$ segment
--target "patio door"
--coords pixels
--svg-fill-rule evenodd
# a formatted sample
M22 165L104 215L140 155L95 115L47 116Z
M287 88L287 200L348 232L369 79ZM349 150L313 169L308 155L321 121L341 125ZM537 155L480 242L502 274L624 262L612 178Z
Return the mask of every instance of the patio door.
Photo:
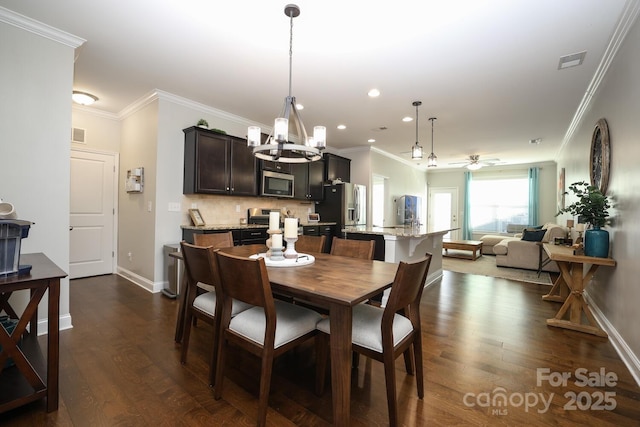
M458 214L458 189L454 187L449 188L441 187L434 187L429 190L428 217L428 230L429 232L447 229L451 229L459 227ZM457 240L460 238L460 230L456 230L448 233L442 237L446 239Z

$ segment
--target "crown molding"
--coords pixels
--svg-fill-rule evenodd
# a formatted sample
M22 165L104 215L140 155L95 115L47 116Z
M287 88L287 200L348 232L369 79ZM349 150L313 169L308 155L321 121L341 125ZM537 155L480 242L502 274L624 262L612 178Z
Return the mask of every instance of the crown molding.
M378 148L374 147L369 147L371 151L392 159L399 162L407 165L415 169L425 172L427 171L427 165L418 164L414 161L409 160L393 154L387 152Z
M584 116L589 109L591 103L604 78L610 67L624 40L636 21L640 10L640 3L636 0L627 0L624 10L613 33L596 71L581 101L558 150L558 154L562 152L569 142L580 125Z
M86 40L48 25L12 11L0 6L0 21L51 40L73 48L77 48L85 43Z

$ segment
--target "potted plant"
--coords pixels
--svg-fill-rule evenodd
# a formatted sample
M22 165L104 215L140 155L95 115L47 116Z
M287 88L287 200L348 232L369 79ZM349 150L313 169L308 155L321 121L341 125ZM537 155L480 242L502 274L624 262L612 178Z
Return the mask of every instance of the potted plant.
M572 183L569 187L569 191L564 194L568 194L570 192L578 198L575 202L560 210L555 216L565 213L569 213L590 224L592 228L585 231L585 255L589 256L604 257L608 257L609 249L609 235L608 231L600 229L608 223L609 214L608 210L611 206L606 195L602 194L598 187L591 185L584 181Z
M197 126L200 127L207 129L208 129L208 123L205 119L201 119L197 122Z

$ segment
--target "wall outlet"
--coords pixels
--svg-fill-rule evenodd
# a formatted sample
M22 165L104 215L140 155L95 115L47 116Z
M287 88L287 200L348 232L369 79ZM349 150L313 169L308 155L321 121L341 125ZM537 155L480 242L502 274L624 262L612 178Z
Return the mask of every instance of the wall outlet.
M239 213L241 212L241 206L240 204L236 204L236 212Z
M197 203L191 203L191 209L197 209L198 207Z
M128 252L127 257L128 255L128 259L131 263L132 259L132 252Z
M147 208L148 212L152 212L152 210L153 206L151 201L148 202L148 206Z

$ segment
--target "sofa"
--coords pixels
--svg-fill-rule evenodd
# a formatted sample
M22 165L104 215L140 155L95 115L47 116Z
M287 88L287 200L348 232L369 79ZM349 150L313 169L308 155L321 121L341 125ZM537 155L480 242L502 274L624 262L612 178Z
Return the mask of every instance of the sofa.
M519 268L533 270L538 270L539 264L540 246L537 241L532 240L541 237L541 242L553 242L556 237L566 237L567 231L564 227L553 223L546 223L536 231L522 230L526 235L517 234L513 237L509 237L490 235L483 236L480 241L483 241L483 254L494 254L496 258L496 266ZM556 263L552 261L547 263L542 270L552 272L558 272L559 269ZM548 258L543 250L543 262Z

